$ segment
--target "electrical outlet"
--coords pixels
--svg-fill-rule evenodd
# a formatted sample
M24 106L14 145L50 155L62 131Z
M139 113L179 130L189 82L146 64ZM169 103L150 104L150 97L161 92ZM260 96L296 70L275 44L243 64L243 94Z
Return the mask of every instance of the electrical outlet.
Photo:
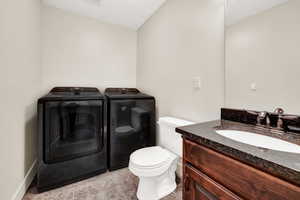
M256 91L257 90L257 86L255 82L253 82L252 84L251 82L250 88L252 91Z

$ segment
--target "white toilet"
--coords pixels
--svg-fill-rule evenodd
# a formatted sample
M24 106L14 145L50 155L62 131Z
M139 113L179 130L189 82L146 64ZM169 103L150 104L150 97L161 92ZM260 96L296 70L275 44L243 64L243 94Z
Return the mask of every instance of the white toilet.
M129 170L135 175L139 177L139 183L137 192L137 196L139 200L158 200L166 196L172 192L176 189L175 173L178 163L181 163L182 151L182 142L181 135L175 132L175 128L192 124L194 123L187 121L170 117L164 117L159 119L159 132L157 136L157 142L159 146L144 148L136 151L131 154L130 159L129 166Z

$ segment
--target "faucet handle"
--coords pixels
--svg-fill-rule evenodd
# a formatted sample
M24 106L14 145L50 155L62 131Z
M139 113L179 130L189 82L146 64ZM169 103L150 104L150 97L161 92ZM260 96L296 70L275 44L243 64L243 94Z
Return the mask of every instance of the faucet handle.
M284 110L281 108L276 108L274 111L274 113L280 115L284 114Z
M283 115L279 114L278 117L277 125L277 129L282 130L284 130L284 120L287 120L296 121L300 118L298 116L292 115Z
M278 114L277 127L277 129L281 130L285 129L284 128L283 118L281 114Z
M274 113L278 115L277 125L277 129L280 130L284 130L284 125L283 118L284 110L281 108L276 108L274 112Z

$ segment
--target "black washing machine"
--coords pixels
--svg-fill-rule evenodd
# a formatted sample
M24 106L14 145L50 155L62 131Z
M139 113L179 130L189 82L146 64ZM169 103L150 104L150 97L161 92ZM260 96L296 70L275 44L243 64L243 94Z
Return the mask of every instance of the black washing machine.
M133 88L109 88L105 90L105 96L107 97L108 135L108 157L109 161L108 164L109 170L114 170L126 167L128 167L130 154L134 151L138 149L155 145L156 138L155 111L155 101L154 97L144 94Z
M106 104L104 96L95 88L84 88L62 87L58 87L51 90L50 93L38 100L38 122L39 126L38 145L38 162L37 187L39 191L43 191L47 190L70 183L107 171L107 140L105 127L106 123Z

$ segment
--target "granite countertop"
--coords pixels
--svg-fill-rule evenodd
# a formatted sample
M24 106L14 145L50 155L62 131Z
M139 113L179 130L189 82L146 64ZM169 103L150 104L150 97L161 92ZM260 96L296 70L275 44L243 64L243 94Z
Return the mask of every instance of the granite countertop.
M300 145L300 134L287 133L279 135L280 134L273 133L269 130L259 130L256 126L242 123L223 120L218 120L176 128L177 132L182 134L184 138L186 138L210 148L245 163L295 184L300 186L300 155L295 153L291 153L278 151L252 146L244 143L238 142L222 136L216 133L216 130L241 130L274 137L282 139L286 141Z

